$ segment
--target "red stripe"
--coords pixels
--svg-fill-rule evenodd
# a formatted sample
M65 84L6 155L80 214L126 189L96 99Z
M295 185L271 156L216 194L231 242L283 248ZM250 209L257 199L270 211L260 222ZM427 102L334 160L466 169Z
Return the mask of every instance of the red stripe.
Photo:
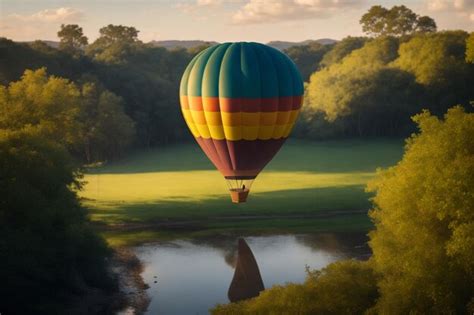
M220 111L225 112L264 112L287 111L301 109L303 97L301 96L280 97L268 98L233 98L213 97L187 96L183 95L180 97L181 101L181 105L183 109L189 109L199 111L205 110L206 111L212 111L216 112Z

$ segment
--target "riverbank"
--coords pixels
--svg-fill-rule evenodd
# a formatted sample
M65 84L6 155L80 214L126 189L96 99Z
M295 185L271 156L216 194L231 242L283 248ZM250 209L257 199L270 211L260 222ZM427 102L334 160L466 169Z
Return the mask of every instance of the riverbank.
M333 262L343 259L353 259L366 260L371 255L367 243L366 233L340 233L249 235L244 234L205 236L193 238L181 238L157 241L134 246L133 251L146 266L141 275L149 287L146 291L150 298L147 313L172 315L189 314L207 314L209 309L220 303L228 303L227 294L236 263L238 238L244 238L250 247L257 262L266 288L291 282L302 283L307 276L306 267L318 270Z
M117 309L117 314L122 315L134 314L138 315L144 313L148 306L150 299L146 291L149 287L145 283L141 275L143 271L143 264L133 252L130 248L122 247L114 247L114 255L111 264L110 264L112 272L116 275L123 302L120 308Z
M96 225L97 230L101 233L111 246L118 247L136 246L146 242L163 241L181 238L194 238L241 234L246 235L296 234L300 233L351 232L367 233L373 226L367 215L367 210L354 211L331 212L312 215L260 216L248 216L221 218L214 218L207 220L180 220L149 223L130 223L111 225Z

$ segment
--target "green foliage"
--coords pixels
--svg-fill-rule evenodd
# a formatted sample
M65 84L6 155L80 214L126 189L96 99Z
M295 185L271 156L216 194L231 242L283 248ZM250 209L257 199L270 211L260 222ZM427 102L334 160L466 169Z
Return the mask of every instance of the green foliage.
M180 113L179 98L179 83L185 68L192 57L186 50L177 50L169 51L164 48L144 46L128 56L127 64L111 65L104 65L98 68L97 76L106 88L123 98L126 112L136 123L137 141L140 145L147 147L159 144L164 144L181 139L190 139L190 135Z
M376 192L374 199L375 208L370 214L376 225L376 230L370 234L375 270L381 277L379 284L381 295L376 307L377 313L392 314L432 314L467 313L469 301L474 301L474 215L472 208L474 201L474 140L474 114L465 113L460 106L449 109L443 121L426 111L413 118L418 124L421 132L408 140L404 157L397 165L384 171L380 171L378 176L368 187L370 192Z
M470 82L472 75L474 75L474 68L465 62L466 50L466 39L468 35L465 31L448 31L439 33L419 35L412 38L406 42L400 45L399 53L400 57L394 62L394 66L411 73L415 76L417 82L421 84L425 87L426 93L425 104L430 104L429 109L437 114L441 114L445 112L447 108L453 104L458 104L467 105L469 101L474 98L474 91Z
M400 40L401 44L397 47L395 38L381 37L366 43L362 48L356 49L339 61L314 73L306 87L305 106L295 132L299 137L324 138L337 136L398 135L407 135L414 129L409 117L426 107L436 114L441 114L455 102L467 106L474 95L470 82L474 69L465 59L467 34L461 30L435 33L410 35ZM332 51L324 57L329 59Z
M0 86L0 129L17 130L30 129L42 134L46 138L64 145L73 153L77 153L87 161L117 157L122 153L132 140L134 131L132 120L123 111L122 99L94 83L86 81L80 90L73 82L66 79L47 75L45 68L36 71L26 70L20 81L10 83L8 87Z
M120 156L130 144L134 135L134 122L123 112L123 100L118 96L103 88L99 83L87 81L81 86L81 113L79 119L81 123L81 145L84 149L85 160L88 162L96 161Z
M13 81L20 79L26 69L36 70L46 66L50 74L71 79L77 79L81 74L85 68L90 66L85 58L76 58L64 51L53 48L41 41L36 41L30 44L22 43L16 43L10 40L4 38L0 38L0 44L1 58L5 61L0 63L0 84L6 85Z
M305 106L303 112L303 123L306 122L306 128L299 129L303 136L315 136L320 133L329 131L342 133L344 135L396 135L404 130L399 127L405 125L408 118L417 108L417 97L420 93L420 88L411 74L390 66L391 62L397 58L398 41L394 38L384 37L367 42L362 48L355 50L341 61L313 74L306 88ZM323 114L326 120L334 125L328 127L328 123L322 119Z
M474 63L474 32L470 34L466 41L466 61L472 63Z
M390 9L388 9L379 5L375 5L370 8L368 12L364 14L360 20L360 23L364 32L372 36L401 36L418 32L424 33L435 32L437 28L435 21L431 18L427 16L419 16L404 5L394 6Z
M367 38L361 37L353 37L349 36L334 44L330 51L325 54L321 62L321 66L327 67L333 64L338 63L345 57L351 53L351 52L364 46L367 41Z
M17 130L21 130L25 128L32 128L36 129L46 137L71 148L79 141L79 135L77 131L80 129L77 118L80 111L80 92L74 84L66 79L52 76L48 78L45 67L36 71L26 70L20 81L10 83L8 87L0 87L0 129Z
M131 27L120 25L115 25L109 24L108 26L103 27L99 30L100 36L91 45L87 46L86 51L87 55L97 61L112 64L119 64L127 62L127 57L139 48L143 44L138 39L138 35L139 31L133 27Z
M346 115L350 112L349 103L353 98L357 98L359 93L363 93L370 81L362 77L370 76L395 58L397 53L397 42L389 37L368 42L363 48L354 51L340 63L324 69L312 75L306 90L307 94L306 101L309 106L315 109L319 109L325 113L328 120L333 121L340 116ZM351 91L351 93L340 93L340 91Z
M7 314L52 314L67 313L66 309L73 299L78 299L91 287L108 290L113 288L114 283L109 277L106 267L106 260L110 253L105 243L89 228L85 210L78 203L76 192L81 185L77 179L78 173L67 152L62 146L44 138L36 131L27 128L17 132L0 130L0 194L2 198L0 205L0 251L2 255L0 262L0 294L2 298L0 305L0 312Z
M430 33L435 32L437 31L437 27L436 23L431 17L427 16L418 16L415 31L421 33Z
M417 82L426 85L435 85L442 86L447 84L451 80L455 79L456 76L463 75L466 71L465 57L467 33L460 31L445 32L415 36L406 42L400 45L399 54L400 56L395 63L400 69L411 72L415 75Z
M74 56L78 56L82 54L82 50L88 43L87 37L83 35L83 29L76 24L68 24L66 25L62 24L60 30L57 34L60 39L59 48Z
M307 45L298 46L294 46L289 48L285 50L285 53L294 61L298 68L301 74L304 81L308 81L310 75L319 68L319 64L327 52L331 50L332 46L328 45L323 45L319 43L315 42Z
M291 283L283 286L277 285L264 291L256 298L242 302L216 306L210 313L217 315L244 314L289 314L332 314L336 315L343 314L361 314L373 305L378 295L375 276L369 263L360 261L348 260L331 264L319 271L309 271L304 284L295 284Z

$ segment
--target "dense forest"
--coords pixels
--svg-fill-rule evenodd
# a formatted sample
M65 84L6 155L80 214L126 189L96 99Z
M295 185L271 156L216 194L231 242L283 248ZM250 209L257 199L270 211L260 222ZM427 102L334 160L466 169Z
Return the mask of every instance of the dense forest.
M3 115L0 119L0 129L13 129L28 125L38 127L40 121L52 120L46 109L56 108L56 118L68 117L69 126L54 125L59 129L50 132L63 140L74 156L89 163L120 157L129 147L144 148L191 139L180 115L178 92L180 77L191 58L207 46L169 50L141 42L138 38L139 31L133 27L109 25L99 29L100 36L90 44L78 25L63 25L58 33L60 39L59 48L53 48L40 41L27 44L0 38L1 59L0 82L6 86L1 91ZM390 136L405 137L416 129L409 117L427 108L434 114L441 115L450 107L457 104L470 108L469 102L474 99L474 90L469 79L474 75L472 56L474 36L462 31L450 31L436 32L436 23L427 17L419 17L404 6L395 13L401 16L398 20L389 20L384 28L374 22L380 23L374 16L382 13L372 8L361 20L361 24L370 37L347 37L334 44L324 45L316 42L288 48L284 51L294 60L307 84L304 110L292 136L313 139ZM29 110L23 106L28 103L45 108L39 113L24 115ZM43 95L24 94L19 91L34 84ZM62 102L59 96L50 97L56 93L65 93L69 106ZM58 130L71 134L63 137ZM44 85L51 87L46 91L40 87Z
M474 99L474 34L463 31L437 31L435 20L420 15L401 5L388 9L374 5L360 20L367 37L347 37L333 44L311 43L284 50L294 60L306 83L304 107L293 136L310 139L362 137L407 137L419 128L420 132L408 141L404 158L397 166L381 173L367 188L376 195L370 215L376 226L369 242L374 254L368 262L345 261L333 264L321 271L309 271L306 283L272 288L254 300L215 308L215 314L248 313L279 314L298 309L300 314L387 313L473 313L474 245L472 206L473 147L470 138L474 125L470 102ZM138 40L139 30L131 26L107 25L100 29L98 38L90 44L79 25L68 24L58 29L59 47L54 48L41 41L18 43L5 38L0 39L0 222L0 253L0 274L2 303L0 313L33 314L75 313L68 307L91 288L112 294L117 288L116 281L107 270L112 251L90 226L87 213L77 197L84 165L116 159L133 149L143 149L191 139L180 113L178 92L181 75L189 61L208 45L185 49L164 49ZM333 304L334 296L345 303ZM413 211L419 211L423 216L412 216ZM105 305L101 313L110 311Z

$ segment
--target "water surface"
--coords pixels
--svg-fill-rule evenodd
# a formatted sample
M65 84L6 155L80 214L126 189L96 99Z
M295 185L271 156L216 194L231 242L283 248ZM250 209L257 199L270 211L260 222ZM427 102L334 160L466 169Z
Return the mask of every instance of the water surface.
M136 253L145 266L142 276L144 280L150 287L147 291L151 299L147 314L208 314L208 310L216 304L228 302L227 292L233 276L236 256L237 241L238 237L231 237L227 236L208 239L180 240L144 245L135 248ZM367 238L362 234L318 234L314 235L296 235L250 236L245 238L253 253L258 264L265 287L268 288L276 284L283 284L287 282L303 282L305 278L305 266L315 269L319 269L335 261L346 258L366 259L370 254L369 250L366 244Z

